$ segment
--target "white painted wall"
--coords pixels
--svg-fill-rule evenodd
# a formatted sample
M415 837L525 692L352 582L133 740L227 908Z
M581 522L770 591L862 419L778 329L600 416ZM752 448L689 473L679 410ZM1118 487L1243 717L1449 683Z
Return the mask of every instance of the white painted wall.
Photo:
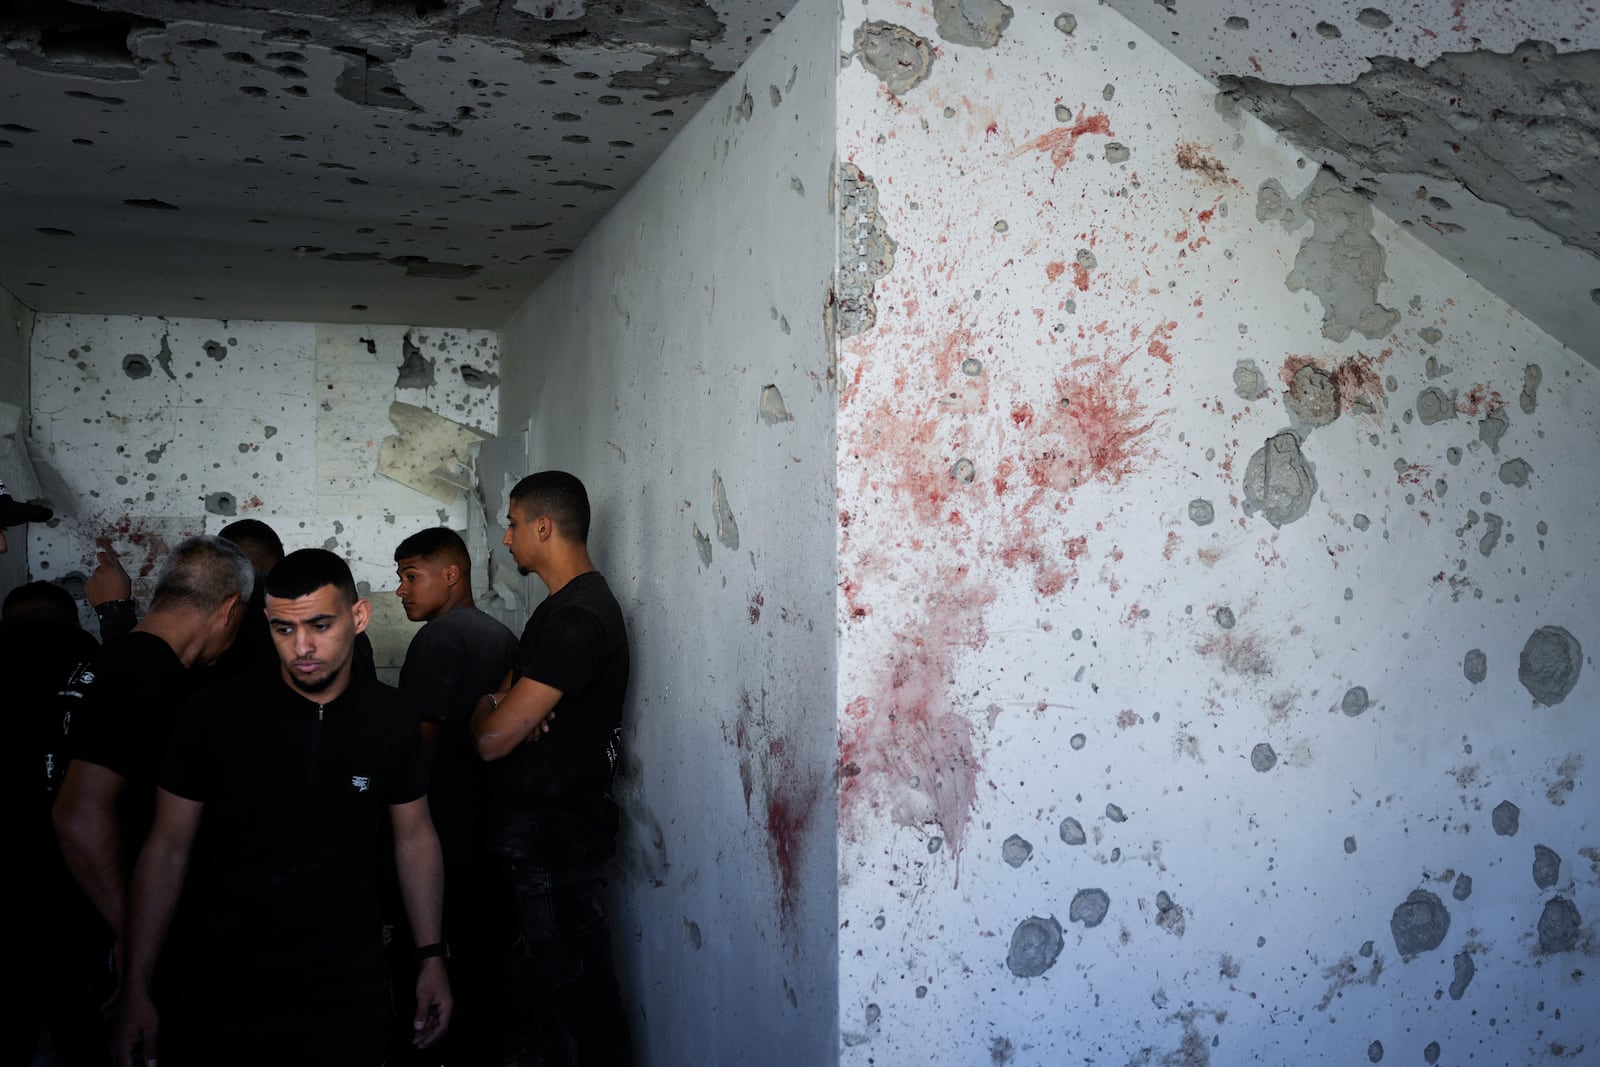
M0 482L4 482L14 497L26 499L31 493L31 466L27 461L25 432L27 425L28 387L28 349L35 313L6 289L0 287ZM27 547L30 525L5 530L9 550L0 557L0 598L29 579L27 571ZM9 413L4 408L8 405L15 410Z
M718 94L590 237L504 326L503 432L530 429L528 470L567 468L587 482L595 514L590 549L623 604L634 652L622 790L625 813L615 930L642 1063L677 1066L757 1062L824 1063L833 1057L835 1026L834 593L834 408L822 317L835 245L829 200L836 26L829 6L806 0ZM775 385L792 420L768 423L759 417L765 386ZM720 481L733 522L719 521L714 486ZM485 496L502 497L504 472L495 466Z
M62 521L36 533L30 548L35 576L61 580L93 570L98 539L108 538L123 558L144 604L165 550L191 533L214 532L240 516L263 519L277 530L287 549L324 546L348 558L358 583L374 592L373 644L381 669L398 668L413 629L394 599L393 546L415 530L442 523L465 529L464 497L447 504L376 472L383 438L395 433L388 406L398 399L492 434L498 416L495 385L469 386L459 370L465 364L492 376L498 372L498 341L493 331L145 317L41 314L32 339L33 432L43 457L71 495L54 502ZM435 365L433 387L396 389L406 338Z
M1563 625L1590 650L1600 641L1600 553L1592 530L1600 386L1594 370L1382 217L1371 227L1387 258L1377 301L1401 313L1393 333L1325 339L1319 298L1284 283L1310 228L1256 220L1256 190L1271 177L1297 196L1317 171L1252 121L1220 117L1209 85L1112 10L1080 4L1071 34L1022 4L993 50L941 41L929 10L873 0L845 9L842 51L865 19L902 23L938 47L928 80L895 98L856 60L838 75L838 153L875 183L896 259L876 290L877 327L841 344L839 437L841 798L839 859L840 1063L1153 1064L1363 1062L1377 1041L1390 1062L1417 1062L1438 1041L1441 1062L1538 1062L1600 1047L1591 1006L1600 879L1595 802L1584 776L1600 752L1594 663L1562 704L1541 707L1518 681L1518 652L1537 627ZM1307 515L1278 529L1242 508L1247 463L1268 437L1300 423L1284 405L1282 371L1306 360L1344 375L1345 412L1303 441L1318 484ZM1402 960L1390 927L1395 910L1415 890L1437 894L1451 921L1439 946ZM1060 956L1033 978L1007 967L1015 935L1031 916L1061 926ZM1536 927L1557 895L1583 916L1577 950L1545 954ZM1454 396L1458 417L1424 426L1412 408L1430 384ZM1511 422L1496 454L1479 439L1479 416L1500 404ZM1098 888L1110 901L1100 925L1071 921L1077 894ZM1259 399L1235 394L1238 360L1254 360L1268 381ZM1534 884L1535 844L1560 854L1554 885ZM1505 800L1521 807L1520 831L1497 836L1490 811ZM1543 369L1534 412L1519 403L1528 364ZM1474 686L1462 670L1469 649L1487 653L1487 679ZM1487 511L1503 518L1502 538L1486 556L1480 544ZM1504 483L1500 465L1520 457L1533 468L1525 486ZM1458 955L1477 969L1458 1001L1450 994ZM1351 686L1371 694L1363 715L1341 711ZM1195 498L1215 508L1210 526L1189 519ZM1080 820L1086 843L1063 841L1066 818ZM1110 141L1132 156L1108 163Z

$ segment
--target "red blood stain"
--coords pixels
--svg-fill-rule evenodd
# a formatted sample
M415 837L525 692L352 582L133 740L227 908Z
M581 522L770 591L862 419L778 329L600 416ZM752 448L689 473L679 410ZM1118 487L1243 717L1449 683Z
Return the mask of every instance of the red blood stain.
M1066 556L1069 560L1075 561L1085 554L1087 541L1085 534L1068 539L1064 544Z
M993 480L994 490L997 497L1004 496L1009 487L1009 479L1015 469L1015 463L1009 458L1002 461L998 466Z
M1429 473L1429 468L1417 463L1411 463L1397 473L1397 484L1420 486Z
M1197 653L1216 659L1225 672L1240 675L1271 675L1275 667L1258 635L1227 631L1222 634L1212 636L1196 646Z
M1127 729L1144 722L1143 718L1131 708L1125 708L1120 711L1116 718L1116 724L1119 729Z
M1249 61L1254 69L1258 73L1262 73L1263 69L1256 57L1252 55L1249 57Z
M251 511L259 509L263 506L263 502L259 496L254 495L239 503L239 511Z
M1207 209L1198 213L1198 220L1204 224L1209 223L1213 218L1215 213L1215 209Z
M1090 283L1088 270L1080 264L1073 264L1074 281L1078 289L1082 291L1087 291Z
M818 775L800 766L785 734L781 718L769 715L764 692L757 700L746 690L740 692L738 713L733 726L733 742L738 751L739 774L747 813L751 813L751 798L759 790L767 833L766 845L776 884L780 921L786 925L793 923L797 909L802 856L822 791Z
M753 625L759 622L761 615L761 609L764 604L763 594L758 590L751 598L748 610L749 622Z
M953 855L959 858L975 795L978 765L973 746L973 723L955 703L958 698L952 687L957 656L964 650L978 650L988 642L982 616L994 597L994 590L961 567L944 567L930 577L929 588L940 591L917 604L920 614L897 628L880 677L870 693L855 698L844 708L839 753L839 800L841 821L851 818L863 804L872 811L885 810L895 824L919 830L933 823L942 833Z
M118 542L132 544L143 551L143 559L139 561L136 571L124 560L124 567L129 570L132 577L145 578L150 576L171 551L167 537L168 531L144 518L135 518L125 513L119 518L102 525L103 532L95 537L95 544L102 550L113 550ZM181 539L200 534L204 530L198 526L184 526L172 532Z
M1504 407L1504 401L1501 395L1483 383L1475 383L1464 396L1457 400L1456 409L1459 414L1476 416L1486 411L1493 412Z
M997 120L991 120L988 124L985 130L985 141L992 135L997 134L998 130L998 125Z
M1054 261L1046 265L1045 269L1048 281L1054 282L1059 279L1065 271L1065 265L1064 261Z
M1173 360L1167 340L1178 324L1174 321L1158 324L1153 330L1151 338L1147 347L1148 354L1170 365Z
M1141 619L1141 609L1139 604L1135 601L1124 615L1123 622L1125 626L1132 627L1136 626Z
M1023 462L1034 485L1065 493L1096 479L1117 483L1135 468L1148 449L1147 434L1154 424L1139 401L1135 385L1118 377L1132 353L1113 360L1079 359L1055 381L1058 399L1038 415L1037 432L1029 441L1030 449Z
M1060 127L1024 144L1013 153L1013 157L1029 151L1048 152L1055 168L1059 170L1064 164L1074 159L1076 143L1079 137L1088 134L1112 136L1108 118L1101 112L1085 118L1086 105L1082 105L1074 123L1069 126Z
M848 579L839 584L846 602L848 618L852 621L857 621L871 614L871 606L860 602L860 587L858 582Z
M1011 414L1012 421L1018 428L1026 428L1032 426L1034 422L1034 413L1031 405L1024 403L1013 407Z
M1337 389L1342 409L1347 412L1357 410L1358 403L1369 409L1368 414L1380 418L1385 405L1385 391L1377 370L1384 357L1375 358L1359 352L1330 370L1323 361L1310 356L1293 354L1287 356L1280 370L1280 378L1286 388L1291 386L1295 374L1305 366L1313 366L1328 374Z
M1166 537L1165 545L1163 551L1163 558L1170 561L1175 555L1181 545L1181 539L1174 531L1169 531Z

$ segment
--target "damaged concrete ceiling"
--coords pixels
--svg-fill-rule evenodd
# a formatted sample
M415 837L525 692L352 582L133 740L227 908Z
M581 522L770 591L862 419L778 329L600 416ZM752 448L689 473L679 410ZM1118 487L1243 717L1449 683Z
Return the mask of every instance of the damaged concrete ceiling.
M1349 188L1367 190L1375 207L1592 363L1600 364L1600 10L1592 3L1520 0L1433 0L1201 3L1188 0L1106 0L1115 8L1219 86L1219 107L1244 106L1305 150L1308 159L1334 167Z
M2 0L0 15L0 283L36 310L496 327L587 232L792 5L791 0L64 0Z

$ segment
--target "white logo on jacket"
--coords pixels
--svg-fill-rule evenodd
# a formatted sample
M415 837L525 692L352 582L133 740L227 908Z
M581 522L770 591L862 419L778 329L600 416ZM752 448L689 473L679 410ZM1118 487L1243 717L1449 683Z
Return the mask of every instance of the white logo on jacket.
M370 779L366 776L356 775L351 777L351 785L359 792L365 792L369 789Z

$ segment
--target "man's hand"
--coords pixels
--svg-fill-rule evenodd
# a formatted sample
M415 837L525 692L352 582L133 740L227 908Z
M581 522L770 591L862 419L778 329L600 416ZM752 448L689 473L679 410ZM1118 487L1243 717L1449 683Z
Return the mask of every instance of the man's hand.
M156 1040L158 1027L158 1013L146 991L129 990L124 997L112 1034L111 1048L115 1067L157 1067Z
M108 544L97 554L98 564L85 582L84 593L91 606L132 598L131 580L114 549Z
M447 1032L453 1011L453 1000L443 959L436 957L422 961L415 989L416 1013L413 1022L414 1033L413 1044L418 1049L428 1048L440 1040Z

